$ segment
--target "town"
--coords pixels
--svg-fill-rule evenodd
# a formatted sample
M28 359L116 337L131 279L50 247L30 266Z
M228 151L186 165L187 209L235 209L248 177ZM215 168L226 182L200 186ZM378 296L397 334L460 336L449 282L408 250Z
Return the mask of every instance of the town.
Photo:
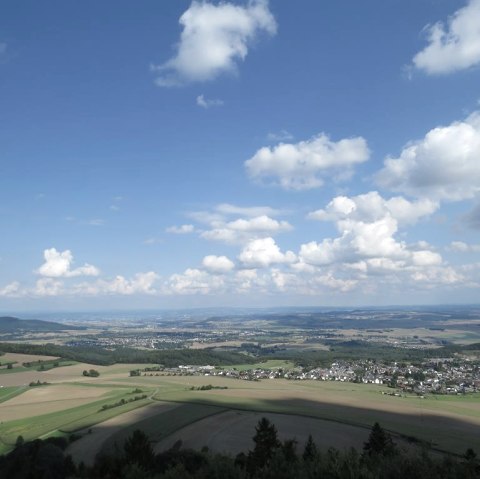
M221 376L239 380L258 381L268 379L334 381L384 385L396 390L398 395L402 393L412 393L420 396L428 393L433 394L464 394L477 392L480 388L480 363L466 358L461 360L450 358L434 358L424 362L419 366L402 363L387 363L374 360L350 361L343 361L333 362L329 367L309 369L300 367L288 368L258 368L241 370L211 366L180 365L176 368L145 368L140 374L147 375L176 375Z

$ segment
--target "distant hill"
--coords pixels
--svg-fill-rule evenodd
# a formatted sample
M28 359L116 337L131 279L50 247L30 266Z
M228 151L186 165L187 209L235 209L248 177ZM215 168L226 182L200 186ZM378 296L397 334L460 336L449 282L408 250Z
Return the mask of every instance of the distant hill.
M0 334L11 333L16 333L22 331L45 332L67 330L79 330L84 328L66 325L55 322L31 319L33 320L26 320L13 317L0 317Z

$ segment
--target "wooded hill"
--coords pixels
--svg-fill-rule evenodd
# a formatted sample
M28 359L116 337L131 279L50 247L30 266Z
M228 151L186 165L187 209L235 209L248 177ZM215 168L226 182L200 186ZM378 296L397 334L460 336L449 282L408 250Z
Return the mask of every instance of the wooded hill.
M32 319L20 319L15 317L5 316L0 318L0 334L11 333L18 333L23 331L36 332L46 332L68 330L80 330L86 328L68 325L55 322Z

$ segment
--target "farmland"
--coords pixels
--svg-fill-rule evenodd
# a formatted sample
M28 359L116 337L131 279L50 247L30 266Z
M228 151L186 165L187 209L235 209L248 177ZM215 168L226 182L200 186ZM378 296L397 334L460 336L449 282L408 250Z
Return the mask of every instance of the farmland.
M140 322L130 329L104 323L96 335L85 334L92 328L75 331L69 340L47 344L1 343L0 363L0 453L12 450L19 435L26 440L56 436L76 438L67 451L75 461L91 464L98 452L111 452L139 427L146 433L158 453L181 440L184 446L234 454L251 448L255 425L263 415L276 425L281 439L295 437L300 449L310 433L320 448L361 447L374 423L378 421L403 448L415 443L443 452L463 454L468 447L480 451L480 408L478 346L466 344L477 337L478 313L468 324L451 313L446 320L421 313L396 313L388 319L397 327L385 328L384 313L359 312L273 315L233 318L189 318L180 329L169 320L152 324ZM96 375L83 374L93 369Z
M341 447L360 446L373 422L378 421L400 441L414 437L440 450L460 453L468 447L479 448L480 402L478 395L461 396L395 397L383 393L389 390L382 386L336 382L271 380L243 381L217 376L129 376L129 370L146 365L95 366L101 374L98 378L83 377L81 373L93 365L79 363L42 372L23 371L1 376L13 386L0 388L0 435L2 451L8 451L20 434L26 439L76 433L84 437L71 446L74 458L88 462L103 448L110 448L115 441L120 442L137 427L144 429L159 450L171 446L177 439L183 439L186 446L199 447L207 445L214 450L233 452L250 447L250 439L259 416L267 415L278 427L281 437L295 436L301 444L311 432L320 445ZM30 389L22 385L39 377L50 384ZM139 401L127 402L136 392L140 391L147 396ZM103 406L119 403L118 407L102 410ZM202 391L198 388L212 384L213 389Z

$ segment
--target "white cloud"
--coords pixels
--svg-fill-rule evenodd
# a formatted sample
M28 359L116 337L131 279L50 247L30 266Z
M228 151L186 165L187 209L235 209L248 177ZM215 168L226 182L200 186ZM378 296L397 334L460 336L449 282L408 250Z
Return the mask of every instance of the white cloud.
M183 224L185 225L177 226L171 226L165 229L167 233L178 234L186 234L193 233L195 230L194 225L190 224Z
M243 207L226 203L216 205L215 210L219 213L227 215L237 215L250 217L263 216L277 216L283 213L282 211L267 206L263 206Z
M46 278L41 278L37 281L33 290L31 293L36 296L44 297L53 296L57 296L61 295L65 293L64 286L62 282L49 277L44 277Z
M95 266L86 263L86 264L78 268L72 270L71 267L74 261L73 256L70 250L66 250L62 252L57 251L55 248L45 249L44 254L45 263L40 266L37 271L38 274L45 277L56 278L62 277L66 278L80 276L98 276L100 272Z
M467 69L476 65L480 64L480 0L470 0L465 7L458 10L449 18L447 28L441 21L426 28L429 43L427 47L414 56L413 63L416 68L423 70L430 74L445 74L460 70Z
M469 253L473 252L477 253L480 252L480 244L468 244L464 242L458 241L453 241L448 248L448 250L456 252Z
M229 3L221 3L217 5L204 1L193 1L189 8L181 16L179 22L183 28L176 55L161 66L155 66L151 68L161 74L155 82L160 86L173 86L191 82L210 80L225 72L235 71L239 60L244 60L248 53L249 46L259 33L263 31L271 35L275 35L277 26L274 18L268 7L268 0L249 0L246 6L242 6Z
M212 107L220 106L224 105L224 104L223 100L217 99L208 99L202 94L196 97L196 104L201 107L205 109L208 109Z
M76 286L73 291L77 294L92 295L92 296L105 295L123 295L146 294L154 294L157 292L153 287L154 283L160 278L155 272L149 271L151 272L139 273L136 274L130 279L125 278L124 276L118 275L112 280L107 280L101 279L91 283L83 283Z
M227 273L234 269L235 265L230 259L225 256L208 255L203 258L202 264L205 269L211 273L216 274L222 274Z
M216 241L221 241L228 244L243 244L249 240L274 235L294 229L287 221L274 219L270 216L277 216L286 212L266 206L241 206L225 203L216 205L211 211L198 211L189 213L188 216L198 222L208 226L208 229L199 227L195 228L201 238Z
M272 235L292 230L292 226L286 221L279 221L264 215L253 218L247 219L242 218L228 222L222 222L218 221L212 223L213 229L201 233L201 237L205 239L225 242L228 243L243 243L248 240L268 235Z
M397 220L399 224L412 224L422 217L428 216L438 209L438 203L428 199L421 199L413 202L399 196L384 200L376 190L371 192L350 198L345 196L340 196L336 197L328 204L326 208L309 213L308 218L325 221L336 221L347 218L362 221L373 221L384 218L388 214Z
M378 183L385 188L410 194L414 196L455 201L474 197L480 190L480 113L476 112L461 122L455 122L448 126L435 128L429 131L423 139L406 146L398 158L387 158L384 163L384 168L378 173L376 178Z
M441 265L442 261L442 257L437 253L432 251L426 250L422 250L420 251L416 251L412 252L412 261L413 265L418 266L434 266Z
M166 287L166 293L175 294L209 294L215 292L219 292L223 289L225 284L222 276L218 275L212 275L205 271L189 268L182 274L175 274L170 277Z
M370 153L366 141L361 137L343 139L337 142L331 141L328 136L323 133L311 139L294 144L290 143L281 143L273 147L263 147L256 152L253 157L245 162L245 166L250 177L257 179L264 179L271 180L286 189L302 190L323 186L322 176L328 174L338 181L351 176L353 166L368 160Z
M441 265L443 260L439 254L431 250L431 246L424 242L420 242L414 245L408 245L403 241L399 241L395 238L400 226L414 223L420 218L434 212L438 206L435 202L424 199L412 202L400 197L395 197L385 201L376 191L353 197L340 196L333 199L326 208L310 213L309 218L334 222L341 236L334 238L324 238L321 242L312 241L301 245L299 257L301 262L307 265L345 267L360 274L378 274Z
M326 286L331 289L339 291L345 293L350 291L358 285L358 281L353 279L343 279L335 278L332 273L328 273L328 274L315 277L313 282L321 286ZM314 288L313 294L319 290Z
M281 130L278 132L272 132L268 133L267 138L269 141L273 141L280 142L290 141L294 139L294 137L291 133L286 130Z
M21 287L20 283L17 281L13 281L4 287L0 289L0 297L19 297L23 296L24 292Z
M452 268L453 267L448 267L443 267L424 269L412 273L411 278L414 281L420 283L424 283L427 288L434 288L439 285L453 285L459 283L465 283L466 279L463 275L459 273Z
M296 262L296 256L293 252L289 251L282 253L272 237L268 237L250 241L242 250L238 258L246 268L263 268L268 267L274 264L291 263Z

